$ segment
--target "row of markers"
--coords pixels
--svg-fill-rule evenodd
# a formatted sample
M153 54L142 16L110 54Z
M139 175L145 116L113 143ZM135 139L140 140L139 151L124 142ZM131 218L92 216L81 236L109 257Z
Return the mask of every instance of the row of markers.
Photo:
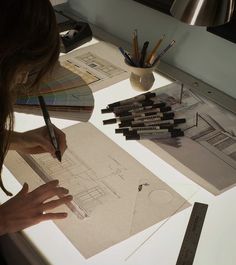
M127 140L154 139L163 139L175 137L179 137L184 136L184 132L178 127L179 124L187 122L185 118L175 118L175 114L170 107L165 102L161 102L156 94L151 92L147 92L138 96L117 102L108 105L107 108L101 110L102 113L114 113L116 117L102 121L104 125L113 124L119 122L119 128L115 129L115 133L123 133Z

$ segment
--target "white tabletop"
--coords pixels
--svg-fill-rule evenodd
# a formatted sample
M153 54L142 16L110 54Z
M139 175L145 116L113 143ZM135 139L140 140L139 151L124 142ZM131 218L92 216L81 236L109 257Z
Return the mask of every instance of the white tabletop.
M132 89L128 79L94 93L95 105L94 111L90 121L95 126L143 165L192 204L196 201L209 204L209 206L200 240L194 262L194 265L206 264L209 265L233 265L236 261L236 254L235 250L236 246L235 234L236 212L236 187L217 196L212 195L154 154L137 141L128 142L120 135L114 133L115 125L105 126L101 123L101 115L103 115L102 119L106 119L106 115L101 114L101 109L105 107L110 103L140 94ZM24 233L43 256L47 259L50 264L57 265L99 264L106 265L127 264L138 265L149 264L174 265L176 262L191 212L192 206L165 220L98 254L89 259L85 259L63 234L54 223L50 221L42 223L30 228L25 229ZM18 131L24 131L45 125L42 117L16 113L15 116L16 120L15 129ZM4 167L3 176L3 181L10 190L15 192L19 191L21 186L8 170ZM159 74L155 74L155 83L153 88L157 88L171 83L171 81ZM78 123L70 120L52 119L53 123L60 128L64 128ZM0 201L3 202L8 198L0 191Z

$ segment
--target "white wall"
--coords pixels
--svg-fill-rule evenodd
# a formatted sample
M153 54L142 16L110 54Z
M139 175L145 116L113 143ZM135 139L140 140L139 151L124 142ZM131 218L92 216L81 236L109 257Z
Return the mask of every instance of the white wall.
M173 49L165 56L164 61L176 66L211 85L236 98L236 45L219 37L207 32L205 28L188 26L178 21L171 17L150 8L144 6L131 0L69 0L70 7L78 12L90 22L99 26L106 31L127 41L131 42L131 34L134 29L138 29L140 42L141 44L146 40L150 40L150 44L154 45L158 39L162 34L166 34L166 39L162 46L167 45L173 38L178 42Z

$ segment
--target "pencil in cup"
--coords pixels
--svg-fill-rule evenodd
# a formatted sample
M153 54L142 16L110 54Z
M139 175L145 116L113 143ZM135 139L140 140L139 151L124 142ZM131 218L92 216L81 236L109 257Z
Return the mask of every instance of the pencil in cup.
M165 37L164 33L161 38L157 43L156 45L150 53L148 57L147 56L146 65L152 65L152 64L154 61L156 57L157 51L160 46L162 42Z
M135 64L127 52L121 47L119 47L119 49L121 53L124 57L127 62L128 63L132 66L135 66Z
M145 61L147 50L149 43L150 42L146 41L144 43L141 51L139 63L139 67L143 68L144 67L146 66Z
M162 51L156 58L152 64L151 67L154 67L160 60L171 47L175 44L175 40L172 40L170 44L163 50Z
M138 40L138 35L137 30L134 30L134 31L132 35L132 59L136 66L138 66L139 62L139 57L140 57L139 53Z

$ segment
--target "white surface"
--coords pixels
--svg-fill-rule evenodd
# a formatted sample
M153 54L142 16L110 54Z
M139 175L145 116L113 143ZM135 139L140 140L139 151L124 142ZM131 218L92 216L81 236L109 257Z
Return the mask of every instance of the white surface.
M236 261L236 254L235 250L236 246L235 234L236 212L236 189L232 189L217 197L210 194L199 186L177 171L136 141L125 141L123 136L114 133L115 125L103 126L101 121L112 116L108 114L101 114L100 110L110 103L139 94L130 87L129 80L125 80L110 87L99 91L94 94L95 100L95 109L90 121L99 129L140 162L153 173L157 175L171 187L192 203L196 201L210 204L207 214L200 241L194 263L194 265L200 265L204 264L211 265L235 265ZM77 250L54 224L49 221L27 229L24 232L30 240L49 262L51 265L93 265L120 265L124 264L141 265L145 264L152 265L156 264L167 265L175 265L190 215L192 207L181 212L162 222L157 224L134 236L114 246L87 260L83 258ZM23 131L44 125L43 118L30 115L16 114L16 130ZM7 169L4 169L3 178L7 188L16 193L20 189L20 185ZM66 120L52 119L53 123L60 128L64 128L77 122ZM154 88L170 84L169 80L157 74ZM6 196L0 191L0 202L6 201Z

